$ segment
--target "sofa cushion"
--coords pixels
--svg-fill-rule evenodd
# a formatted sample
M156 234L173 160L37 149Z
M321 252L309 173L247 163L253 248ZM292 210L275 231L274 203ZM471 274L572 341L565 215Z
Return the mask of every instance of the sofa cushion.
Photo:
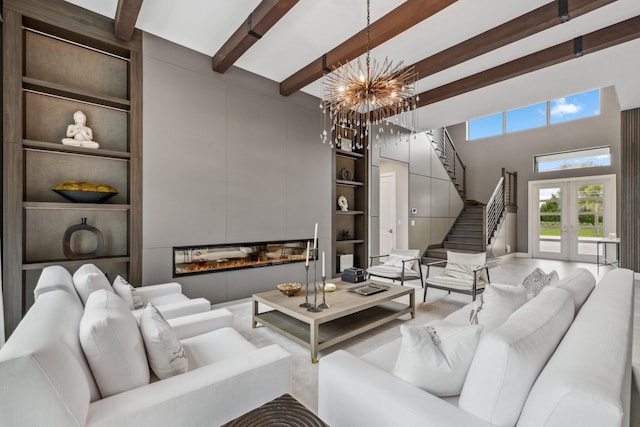
M459 407L464 410L496 426L514 426L519 416L525 401L534 382L569 327L573 319L574 307L571 298L567 292L561 289L550 289L529 301L512 314L502 326L484 335L479 344L460 395Z
M125 279L118 275L113 283L113 289L117 295L121 297L128 305L130 310L144 308L145 305L143 300L133 286L128 283Z
M591 272L583 268L577 268L565 277L551 284L551 286L566 290L573 299L575 312L578 312L594 288L596 283L595 278Z
M108 280L102 271L94 265L89 263L81 266L73 275L73 283L83 303L86 304L89 296L92 292L103 289L113 293L114 292Z
M247 353L255 351L257 348L234 329L230 327L226 327L203 334L181 340L188 358L189 371L208 365L212 364Z
M479 309L477 316L478 323L484 327L482 333L485 334L503 324L512 313L525 303L527 302L527 293L523 286L520 285L516 286L492 283L486 285L485 290L474 302L470 303L446 317L445 320L458 324L470 324L472 312Z
M143 341L135 318L124 301L114 293L103 289L90 294L86 303L84 314L80 322L79 334L81 344L92 371L103 398L149 383L150 375Z
M69 293L80 306L84 306L75 288L72 276L66 268L58 265L54 265L52 266L48 266L43 269L34 290L34 299L36 300L43 294L53 290L63 290Z
M392 373L407 382L438 396L453 396L459 394L480 338L481 325L459 325L450 323L443 320L435 320L424 325L414 326L401 325L402 341L399 355Z
M541 269L537 267L523 280L522 286L526 289L528 300L538 295L543 288L547 286L551 283L559 280L559 276L555 270L552 271L548 274Z
M172 329L159 311L150 302L143 311L140 321L140 327L150 367L159 379L164 379L188 371L188 363L183 346L174 334Z

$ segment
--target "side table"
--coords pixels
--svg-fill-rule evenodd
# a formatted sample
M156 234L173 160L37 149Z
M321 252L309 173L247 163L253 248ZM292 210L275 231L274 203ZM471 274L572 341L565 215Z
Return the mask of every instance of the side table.
M294 426L317 427L329 427L323 421L289 394L285 394L247 413L224 425L223 427L250 427L259 426L263 427Z
M601 263L600 258L600 246L603 246L603 257L602 265L612 265L618 268L619 264L620 244L620 238L612 239L604 238L596 241L597 247L597 272L599 275L599 267ZM615 245L615 258L611 258L611 259L607 257L607 246L611 244Z

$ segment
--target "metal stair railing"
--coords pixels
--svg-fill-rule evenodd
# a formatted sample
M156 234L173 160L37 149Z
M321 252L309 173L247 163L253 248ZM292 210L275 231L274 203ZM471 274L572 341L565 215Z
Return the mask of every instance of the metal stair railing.
M483 218L483 246L484 248L491 243L491 239L498 228L501 220L508 207L516 207L517 195L516 191L517 187L517 172L509 172L502 168L502 175L493 193L484 209Z
M446 128L445 127L432 130L432 141L443 165L447 171L454 185L462 199L466 200L466 167L462 161L452 140Z

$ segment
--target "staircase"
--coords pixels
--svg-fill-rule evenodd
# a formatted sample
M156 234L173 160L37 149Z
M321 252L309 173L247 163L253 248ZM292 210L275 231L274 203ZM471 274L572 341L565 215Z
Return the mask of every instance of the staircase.
M453 250L457 252L463 252L474 253L483 252L487 247L483 244L484 236L484 205L475 201L467 200L461 212L441 245L433 245L428 248L421 262L426 263L436 261L447 258L447 250Z
M432 131L432 144L451 180L464 202L464 206L458 217L441 244L429 246L423 255L422 264L446 259L448 250L472 253L489 251L492 241L501 224L504 215L508 209L515 209L516 195L516 182L517 174L502 169L502 177L487 205L471 200L466 200L466 169L446 129L442 128Z

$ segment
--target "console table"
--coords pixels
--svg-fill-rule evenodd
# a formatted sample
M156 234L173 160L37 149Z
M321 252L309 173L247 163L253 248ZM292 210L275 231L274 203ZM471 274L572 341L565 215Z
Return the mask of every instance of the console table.
M597 272L599 275L599 267L601 264L600 250L601 244L603 247L602 265L612 265L618 268L619 264L620 244L620 238L612 239L604 238L597 241ZM607 246L612 244L615 245L615 258L607 258Z

